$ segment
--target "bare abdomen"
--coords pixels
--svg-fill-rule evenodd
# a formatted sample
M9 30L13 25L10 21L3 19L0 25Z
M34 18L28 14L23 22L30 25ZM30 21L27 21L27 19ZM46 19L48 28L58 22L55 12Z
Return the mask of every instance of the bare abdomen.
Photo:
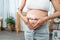
M37 20L42 18L46 16L48 16L48 12L39 10L30 10L28 11L27 12L27 16L26 17L30 20L28 21L32 24L34 24L38 21Z

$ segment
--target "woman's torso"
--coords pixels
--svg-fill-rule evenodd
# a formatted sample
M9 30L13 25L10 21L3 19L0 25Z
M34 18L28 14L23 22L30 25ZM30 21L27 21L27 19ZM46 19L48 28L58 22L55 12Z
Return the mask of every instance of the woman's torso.
M27 11L27 18L29 19L30 23L34 25L37 21L38 20L46 16L48 16L48 12L47 11L35 10L32 9L32 10Z
M42 18L46 16L48 16L49 5L49 1L47 0L45 1L43 0L43 3L42 0L31 0L28 4L27 7L28 8L27 15L28 20L29 18L30 23L34 24L38 21L37 20ZM41 3L38 2L40 1ZM34 5L34 3L35 3L35 4ZM47 5L47 3L48 3L48 4ZM37 4L38 4L38 5L37 6ZM32 7L32 5L33 5L33 6Z

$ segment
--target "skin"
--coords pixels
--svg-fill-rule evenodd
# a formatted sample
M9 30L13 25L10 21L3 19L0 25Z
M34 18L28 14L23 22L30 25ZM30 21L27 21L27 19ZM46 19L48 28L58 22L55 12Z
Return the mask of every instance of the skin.
M27 15L32 15L32 16L35 16L36 15L37 17L33 18L32 17L24 16L22 15L22 11L26 3L26 0L22 0L22 3L18 9L18 12L19 12L20 17L24 20L24 21L29 28L34 30L37 29L39 26L42 26L42 24L43 24L49 20L57 17L60 16L60 7L59 7L59 1L58 0L51 0L52 4L53 4L55 11L55 12L51 15L50 16L47 16L48 12L43 10L41 10L40 11L35 9L34 9L27 11ZM37 15L39 15L38 17ZM34 12L36 12L34 13ZM39 13L37 14L37 13ZM35 21L33 22L33 21ZM36 22L34 23L34 22ZM33 14L33 15L32 14Z

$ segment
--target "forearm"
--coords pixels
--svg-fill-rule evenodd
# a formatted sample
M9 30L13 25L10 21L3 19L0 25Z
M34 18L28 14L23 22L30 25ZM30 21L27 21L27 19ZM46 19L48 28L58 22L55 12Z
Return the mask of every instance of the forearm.
M21 4L18 9L18 10L22 11L26 3L26 0L21 0Z
M26 3L26 0L22 0L21 3L21 4L18 9L18 13L23 20L24 18L23 14L22 16L22 11Z
M59 16L60 16L60 11L57 11L55 12L51 15L47 17L48 20L56 18Z
M24 16L22 15L22 11L18 11L18 13L23 20L24 20Z

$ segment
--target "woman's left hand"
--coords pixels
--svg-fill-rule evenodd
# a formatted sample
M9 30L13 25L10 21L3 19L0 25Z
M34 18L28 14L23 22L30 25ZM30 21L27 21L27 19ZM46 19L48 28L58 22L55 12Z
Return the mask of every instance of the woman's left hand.
M43 25L44 25L44 23L48 21L48 17L42 17L44 18L39 19L36 24L33 25L33 28L34 30Z

